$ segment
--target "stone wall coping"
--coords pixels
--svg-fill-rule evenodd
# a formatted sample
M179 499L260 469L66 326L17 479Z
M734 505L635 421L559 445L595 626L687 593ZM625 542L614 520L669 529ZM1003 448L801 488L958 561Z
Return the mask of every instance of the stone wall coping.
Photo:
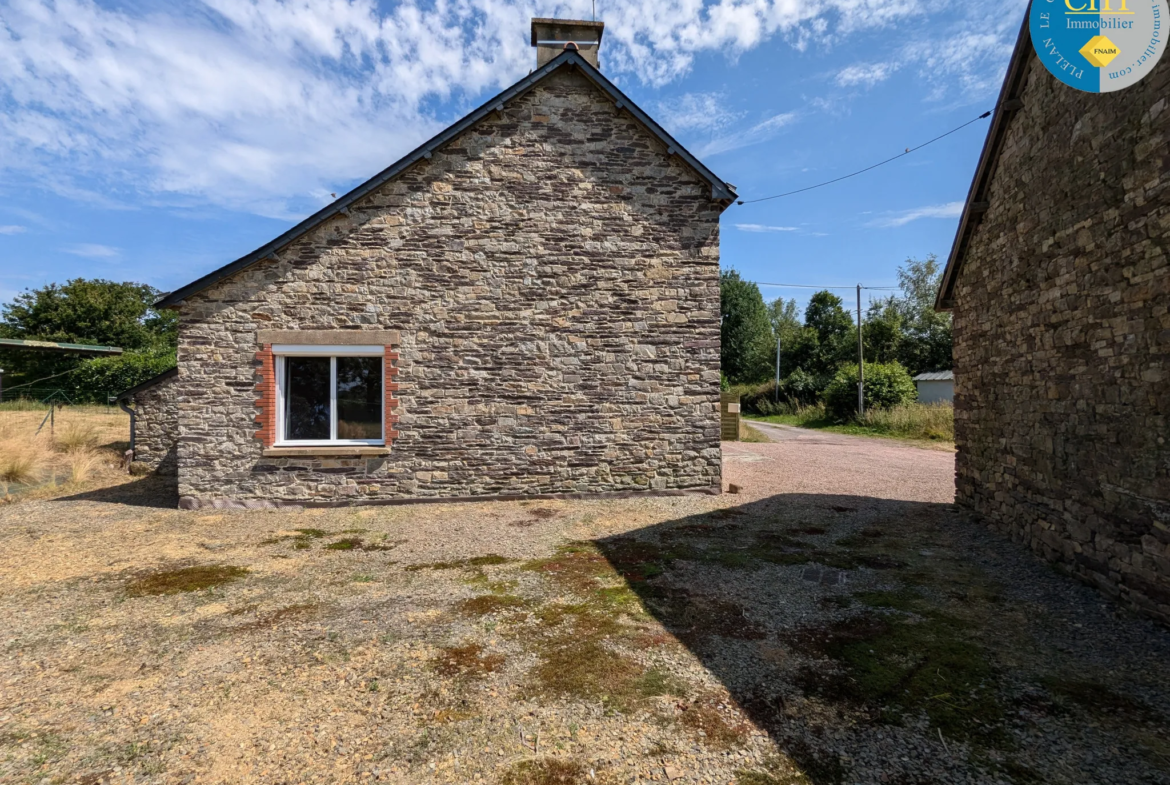
M365 446L275 447L265 448L262 452L262 457L326 457L349 456L380 456L389 455L391 451L389 447L374 445Z
M333 345L400 345L400 333L396 330L286 330L262 329L257 332L257 343L262 344Z

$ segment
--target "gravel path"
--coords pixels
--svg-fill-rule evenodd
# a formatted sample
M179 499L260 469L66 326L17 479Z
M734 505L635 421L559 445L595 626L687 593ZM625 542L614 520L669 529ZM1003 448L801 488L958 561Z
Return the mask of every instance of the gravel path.
M0 506L0 628L5 630L0 672L0 782L257 782L714 783L1170 783L1170 697L1165 676L1170 634L1117 608L952 511L953 455L887 441L781 429L775 444L724 444L725 478L740 493L701 497L272 511L179 512L166 490L147 479L59 499Z

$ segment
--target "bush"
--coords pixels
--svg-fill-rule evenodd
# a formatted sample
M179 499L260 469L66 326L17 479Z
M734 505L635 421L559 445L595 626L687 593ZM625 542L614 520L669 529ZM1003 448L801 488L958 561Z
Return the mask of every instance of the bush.
M85 361L69 377L74 388L73 399L75 403L90 402L107 403L108 396L120 393L174 367L176 362L174 353L144 353L128 352L118 356L97 358Z
M906 369L897 362L887 364L867 363L865 367L865 379L864 400L866 409L886 409L913 402L916 397L916 387ZM854 418L857 413L857 398L858 370L855 364L841 367L821 395L828 415L833 420L843 422Z
M744 412L766 416L777 414L792 414L799 408L815 405L819 394L828 380L822 380L800 369L796 369L787 377L781 380L779 393L777 397L775 383L771 381L755 385L739 385L731 388L733 392L739 395Z

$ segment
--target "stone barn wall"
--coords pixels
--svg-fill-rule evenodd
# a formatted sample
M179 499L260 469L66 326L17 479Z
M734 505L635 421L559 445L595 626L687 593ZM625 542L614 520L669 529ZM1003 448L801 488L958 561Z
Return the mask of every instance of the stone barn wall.
M184 300L180 310L179 350L180 494L183 507L236 503L389 501L397 499L658 491L719 491L719 204L711 200L711 186L576 71L559 71L354 205L278 253ZM396 436L386 456L293 455L265 449L257 402L271 395L263 333L290 330L345 330L395 334Z
M178 404L176 397L176 376L170 376L147 388L134 394L133 401L135 412L135 445L132 468L148 470L161 475L173 476L177 474Z
M990 207L971 238L955 289L954 308L958 503L1081 578L1164 622L1170 621L1170 201L1170 57L1163 57L1155 72L1135 86L1110 94L1089 94L1064 86L1032 57L1021 108L1010 124L990 186Z

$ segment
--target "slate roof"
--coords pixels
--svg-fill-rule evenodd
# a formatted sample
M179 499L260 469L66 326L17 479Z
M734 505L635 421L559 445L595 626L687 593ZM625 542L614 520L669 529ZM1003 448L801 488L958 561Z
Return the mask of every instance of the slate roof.
M626 110L666 146L669 155L677 155L711 185L711 199L728 207L737 197L734 187L722 180L680 144L576 51L567 50L482 105L384 170L260 248L174 291L161 296L154 304L159 308L175 306L186 298L263 259L269 257L334 216L345 211L355 202L396 177L421 159L430 158L432 153L493 112L526 93L561 68L575 68L614 101L617 107Z
M948 371L926 372L913 377L913 381L917 382L922 381L953 381L953 371L947 370Z
M165 380L175 376L178 372L178 368L176 367L163 372L140 384L122 392L117 395L116 400L124 400L128 399L138 392L141 392Z
M936 310L947 311L953 307L953 292L971 236L989 206L988 198L989 188L1011 119L1023 105L1021 98L1027 76L1035 55L1029 30L1028 21L1031 5L1031 1L1027 8L994 112L989 130L961 216L958 229L942 278L935 305Z

